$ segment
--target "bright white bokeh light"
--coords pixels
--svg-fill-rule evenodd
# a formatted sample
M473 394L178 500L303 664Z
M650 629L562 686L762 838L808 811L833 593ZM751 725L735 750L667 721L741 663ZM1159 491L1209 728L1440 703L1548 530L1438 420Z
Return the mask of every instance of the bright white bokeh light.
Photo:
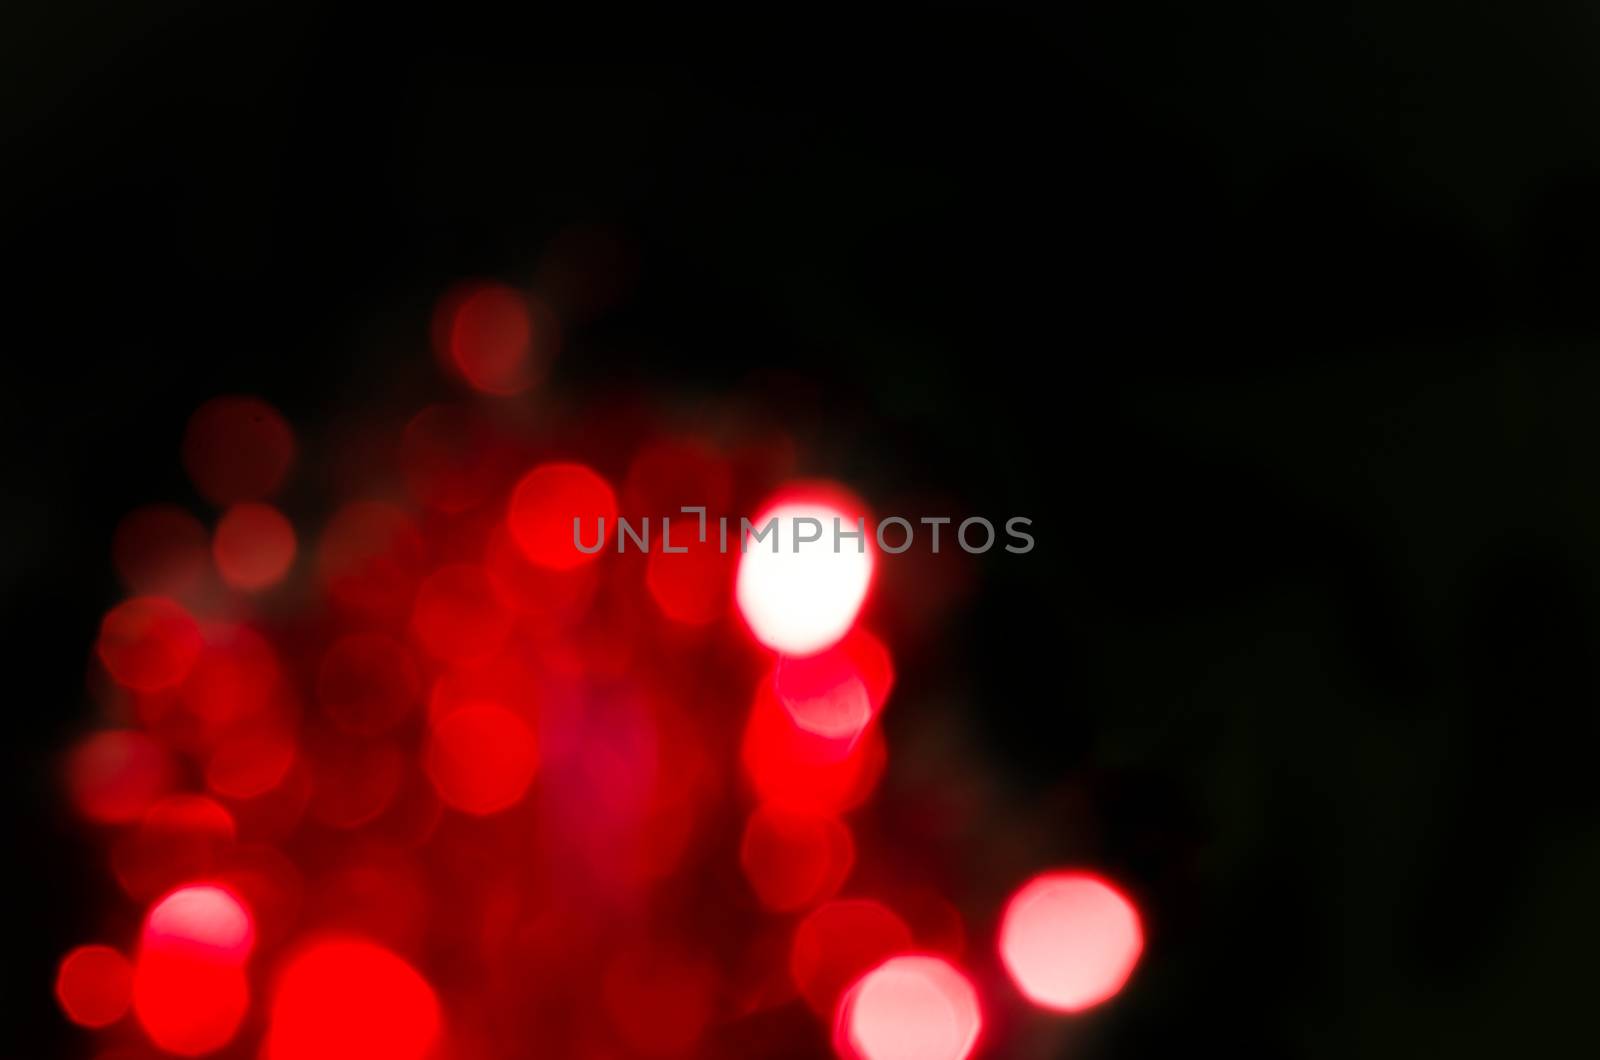
M1000 953L1007 970L1022 993L1035 1004L1058 1011L1075 1013L1106 1001L1120 991L1134 969L1144 945L1139 913L1126 897L1104 881L1085 873L1051 873L1034 878L1017 892L1005 910L1000 937Z
M870 526L864 526L864 547L858 552L855 539L843 538L835 552L834 520L839 518L842 531L854 532L857 517L826 501L796 501L774 505L752 520L753 531L740 558L735 593L739 610L758 641L780 652L798 657L819 652L838 642L850 630L865 600L874 568ZM819 540L801 542L796 551L797 519L815 519L823 528ZM776 517L776 552L771 532L758 542L753 538ZM799 523L799 533L810 538L816 527Z
M863 976L842 999L839 1017L840 1052L859 1060L964 1060L972 1054L981 1028L981 1013L976 992L966 977L945 959L936 956L915 954L892 957Z

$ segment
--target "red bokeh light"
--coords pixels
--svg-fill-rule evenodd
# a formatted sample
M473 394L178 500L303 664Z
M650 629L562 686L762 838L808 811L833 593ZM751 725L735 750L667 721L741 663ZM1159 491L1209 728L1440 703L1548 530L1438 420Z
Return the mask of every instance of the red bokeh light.
M483 568L469 564L454 564L439 569L425 579L419 588L413 610L412 627L421 646L434 657L446 662L465 665L482 663L496 655L510 633L512 623Z
M749 816L741 842L740 862L749 883L764 906L779 913L802 909L832 896L843 885L853 867L855 855L854 841L848 827L833 816L761 805Z
M519 716L493 703L474 703L451 711L433 723L428 739L425 762L428 773L444 803L463 811L477 815L494 813L514 805L523 797L538 767L538 752L534 733Z
M603 543L614 539L618 508L614 492L604 478L582 464L558 462L540 465L522 477L512 494L508 512L508 524L512 537L532 564L556 570L567 570L593 561L606 551ZM586 552L575 546L574 519L578 520L578 539L588 549L600 538L602 546L598 552Z
M182 886L156 902L146 916L133 977L133 1007L140 1023L154 1043L168 1052L186 1056L202 1055L225 1046L237 1032L249 1006L249 990L244 967L256 940L253 922L241 899L228 888L208 883Z
M166 597L142 596L129 599L111 610L103 619L97 644L99 657L114 680L125 687L142 692L153 692L172 687L182 682L200 654L201 636L198 624L182 606Z
M219 522L212 543L214 557L219 574L229 586L246 591L257 591L275 585L284 578L294 560L297 544L293 527L277 508L264 503L246 502L230 507Z
M881 903L867 899L847 899L828 902L811 911L796 927L791 943L789 967L793 983L816 1014L832 1017L841 994L862 974L891 955L911 948L913 936L904 921Z
M865 630L855 629L838 645L813 655L800 657L780 656L773 671L773 687L778 699L800 730L847 745L857 739L885 703L893 681L893 667L887 650L878 639Z
M633 1051L650 1056L676 1056L691 1053L713 1016L716 982L714 970L703 962L682 954L635 948L620 955L607 968L602 987L606 1009L620 1037Z
M359 938L328 938L311 944L290 959L281 972L272 998L264 1060L425 1060L441 1035L440 1003L432 987L415 968L389 949Z
M999 946L1002 961L1020 991L1034 1003L1057 1011L1076 1012L1098 1005L1116 995L1130 977L1143 949L1143 931L1137 909L1129 899L1109 883L1091 874L1059 871L1038 876L1019 889L1007 905L1002 922Z
M109 730L90 734L69 754L66 772L69 791L77 808L88 819L104 823L124 823L139 819L172 784L173 768L170 756L162 744L138 730Z
M698 516L691 515L670 519L666 536L652 540L646 571L646 583L651 596L663 614L674 621L693 626L706 625L723 616L729 609L735 556L720 551L716 526L708 523L705 541L699 539L700 523ZM653 522L654 532L660 533L660 522ZM669 553L664 550L669 542L674 551Z
M59 965L55 985L55 996L69 1019L82 1026L96 1028L108 1026L120 1020L130 1006L133 969L131 962L119 951L105 945L87 945L75 948L66 955Z
M255 397L224 396L207 401L191 416L182 445L182 458L185 469L201 494L219 506L269 499L281 486L295 457L295 439L289 426L276 409Z
M759 685L747 722L741 749L742 762L753 791L764 801L792 808L838 813L858 806L870 795L886 764L887 752L880 728L871 725L857 741L835 740L801 730L780 703L769 679Z
M151 806L134 830L119 837L112 851L112 866L125 890L134 898L149 898L183 880L208 875L221 863L224 853L236 841L237 829L232 815L215 800L203 795L177 794L166 796Z
M555 344L554 322L524 295L502 283L480 283L458 287L442 298L435 312L435 342L444 364L473 388L492 395L507 396L523 393L542 379Z
M845 1060L963 1060L972 1054L982 1028L982 1016L976 992L965 975L942 957L909 953L888 959L858 980L841 1001L836 1021L836 1044Z
M401 440L400 459L408 490L420 505L450 514L465 512L487 500L499 487L507 454L503 452L488 422L478 410L464 404L431 405L408 422Z
M181 597L199 587L209 570L210 552L206 528L194 515L174 505L158 504L139 507L130 512L119 522L112 539L113 564L124 585L135 593Z

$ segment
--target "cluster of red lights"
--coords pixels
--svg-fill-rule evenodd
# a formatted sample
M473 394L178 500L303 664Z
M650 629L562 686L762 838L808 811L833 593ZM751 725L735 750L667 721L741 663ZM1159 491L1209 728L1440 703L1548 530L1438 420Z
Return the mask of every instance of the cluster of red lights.
M549 314L521 292L491 283L461 288L442 300L433 337L449 372L484 397L429 407L386 436L359 492L338 498L311 534L278 506L299 458L296 435L275 408L253 398L215 398L192 416L181 455L196 490L220 512L211 528L177 505L141 507L117 527L111 557L130 594L103 617L92 674L106 722L70 750L64 776L76 810L103 831L122 902L105 912L105 938L64 955L55 992L69 1019L94 1029L101 1057L248 1055L274 1060L754 1055L778 1044L727 1029L778 1010L811 1013L822 1045L856 1060L963 1060L984 1040L984 1016L959 913L924 886L920 910L851 887L858 845L847 816L871 798L888 761L881 716L896 678L890 648L860 623L878 556L818 546L720 550L691 514L672 524L678 552L576 549L571 525L678 514L682 506L853 521L866 508L840 486L792 481L785 447L743 437L726 443L533 411L523 396L545 376L554 347ZM1016 992L1043 1009L1075 1013L1113 997L1131 974L1143 944L1140 920L1128 898L1096 876L1058 870L1023 884L1001 915L997 954Z

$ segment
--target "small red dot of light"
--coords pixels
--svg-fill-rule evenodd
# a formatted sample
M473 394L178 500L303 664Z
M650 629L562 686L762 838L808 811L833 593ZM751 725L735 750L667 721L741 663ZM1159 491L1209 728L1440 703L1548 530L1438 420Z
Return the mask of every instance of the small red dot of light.
M342 637L324 655L317 675L316 690L323 707L337 724L353 733L376 734L393 727L419 702L421 695L421 676L406 647L393 638L380 633L357 633Z
M103 823L124 823L136 820L171 786L173 770L169 755L160 743L141 732L133 730L109 730L89 735L70 753L66 766L67 784L75 804L86 818Z
M842 994L858 977L891 955L911 948L913 936L905 923L881 903L867 899L847 899L828 902L811 911L796 927L790 948L790 974L797 989L816 1013L831 1017Z
M213 540L213 552L218 571L225 582L232 587L248 591L265 589L281 581L288 571L296 553L297 544L293 527L277 508L267 504L248 502L231 506L219 522Z
M853 867L855 850L850 830L836 817L763 805L752 812L745 827L740 848L741 867L762 905L779 913L802 909L832 896L844 882Z
M471 665L485 662L499 652L511 630L511 617L502 605L483 567L469 564L454 564L437 570L421 583L413 608L412 627L421 646L435 658L454 664Z
M272 1000L264 1060L422 1060L429 1056L440 1034L441 1015L438 999L432 987L414 967L388 949L360 938L332 938L313 943L290 959L282 971Z
M182 462L199 492L218 506L268 499L278 490L287 475L294 458L295 444L292 430L276 409L257 398L228 396L208 400L191 416L182 445Z
M1079 872L1058 872L1038 876L1020 888L1008 903L1002 921L999 948L1004 965L1020 991L1034 1003L1056 1011L1077 1012L1105 1002L1120 991L1132 973L1143 949L1143 931L1137 910L1127 897L1101 878Z
M522 477L515 487L508 509L508 525L513 538L531 563L555 570L568 570L596 560L605 550L604 542L614 539L617 508L615 494L604 478L582 464L557 462L540 465ZM590 549L600 542L599 552L584 552L574 541ZM574 519L578 520L577 538L574 534Z
M674 621L693 626L703 626L716 620L728 611L731 601L735 556L720 551L715 524L708 524L705 542L699 539L700 524L697 516L671 518L666 536L651 542L652 548L647 562L646 583L652 598L663 614ZM674 550L682 548L684 552L665 552L668 542ZM661 523L652 521L653 528Z
M97 644L98 654L112 678L125 687L142 692L153 692L178 685L186 677L200 654L202 643L199 626L184 608L167 597L142 596L129 599L111 610L103 619Z
M849 1060L963 1060L972 1054L983 1022L977 994L967 977L942 957L910 953L889 959L862 976L842 999L835 1026L839 1052Z
M476 390L493 395L510 396L524 392L542 379L554 342L554 323L543 311L536 314L533 302L515 290L500 283L484 283L456 288L441 299L435 313L435 337L445 364Z
M111 543L113 564L124 585L134 592L180 597L194 590L201 584L209 569L210 553L206 528L195 516L175 505L158 505L140 507L128 513L118 524Z
M130 1005L133 965L121 952L104 945L79 946L68 953L59 966L55 986L56 998L69 1019L82 1026L93 1028L109 1026L122 1018Z
M428 774L444 803L470 814L491 814L505 809L520 801L533 779L539 761L533 730L519 716L493 703L474 703L449 712L435 722L430 731L425 760Z

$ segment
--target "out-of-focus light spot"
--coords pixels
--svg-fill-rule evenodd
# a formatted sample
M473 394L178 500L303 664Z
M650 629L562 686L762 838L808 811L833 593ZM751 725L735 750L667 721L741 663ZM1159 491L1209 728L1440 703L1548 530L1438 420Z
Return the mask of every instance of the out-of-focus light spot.
M558 462L540 465L522 477L515 487L508 509L508 526L513 538L532 564L556 570L568 570L592 561L605 551L604 543L614 538L618 507L613 490L603 477L582 464ZM588 549L600 545L599 551L586 552L575 545L575 540ZM576 539L573 520L578 520Z
M318 671L316 687L318 698L331 718L342 727L354 733L371 735L385 731L399 722L421 698L421 679L416 665L403 645L387 635L376 633L356 633L341 638L325 653Z
M130 1004L133 965L121 952L104 945L78 946L68 953L59 965L55 985L55 997L68 1018L80 1026L98 1028L112 1025L125 1014Z
M214 622L202 629L204 648L179 690L179 699L191 714L217 727L257 714L266 708L279 690L281 673L275 651L265 637L252 628Z
M778 700L770 679L759 684L742 741L741 754L744 769L753 790L762 800L777 805L820 812L839 813L859 805L868 798L881 775L888 756L880 727L870 725L856 741L836 740L800 729Z
M99 657L114 680L125 687L142 692L153 692L172 687L184 680L201 651L202 641L198 625L185 609L167 597L142 596L129 599L108 612L101 625L97 646Z
M128 513L118 524L112 540L112 562L124 585L136 593L180 597L196 589L202 582L209 568L210 554L205 526L194 515L174 505L157 504L140 507Z
M249 591L265 589L281 581L293 562L297 545L293 527L277 508L267 504L247 502L230 507L219 522L213 540L213 552L218 571L225 582L233 588Z
M422 506L453 514L468 511L487 499L500 482L505 458L487 421L478 410L466 405L432 405L416 415L406 426L401 442L400 459L409 492Z
M1038 876L1020 888L1008 903L1002 921L999 946L1004 965L1020 991L1037 1005L1062 1012L1077 1012L1102 1003L1119 992L1130 976L1143 949L1143 931L1137 910L1127 897L1097 876L1075 872L1058 872Z
M133 1007L140 1023L157 1047L178 1055L195 1056L219 1049L233 1038L249 1006L249 993L244 966L254 945L255 934L251 915L235 892L215 884L195 884L179 888L158 901L146 916L133 978Z
M421 645L428 653L445 662L468 665L484 662L498 653L510 632L512 619L503 607L482 567L469 564L452 564L436 571L421 583L413 609L412 627Z
M478 703L457 708L436 721L429 734L425 760L427 771L443 802L465 812L482 815L504 810L520 801L537 771L538 753L533 731L519 716L493 703Z
M103 823L125 823L138 819L171 785L173 772L170 758L162 745L143 733L133 730L109 730L91 734L72 750L66 764L67 785L75 805L86 818Z
M459 287L445 294L436 308L434 324L435 343L446 366L480 392L503 396L521 394L542 379L556 344L554 321L524 295L500 283L478 283Z
M836 1035L841 1053L852 1060L963 1060L972 1054L983 1022L977 994L967 977L941 957L910 953L888 959L863 976L842 999L836 1021Z
M761 805L749 817L741 841L740 860L746 877L763 905L776 912L796 911L832 896L844 882L853 867L855 850L850 830L837 817Z
M773 686L779 700L800 729L828 739L849 743L855 741L885 703L893 681L893 667L887 650L877 638L863 629L854 629L838 644L814 655L798 657L780 656L774 669Z
M858 552L854 539L843 539L835 552L834 521L837 517L842 531L853 532L864 513L852 504L820 493L814 497L798 494L767 507L755 519L739 560L735 591L739 610L758 642L788 655L810 655L829 647L845 636L861 610L872 580L874 560L871 526L863 522L863 550ZM759 542L754 537L775 519L775 530ZM817 540L799 540L819 531ZM817 521L797 524L796 519Z
M145 952L183 953L218 964L241 964L250 956L255 937L252 918L239 896L225 887L214 884L193 884L178 888L153 904L145 919L140 942Z
M425 1060L440 1034L441 1010L434 990L417 970L390 950L361 938L330 938L312 944L293 957L282 970L272 1001L264 1053L265 1060Z
M318 547L319 576L336 602L369 618L394 618L407 613L423 570L425 549L423 538L411 517L397 506L379 501L356 501L342 507L325 528Z
M275 408L255 397L224 396L207 401L191 416L182 445L183 465L200 493L221 507L243 502L265 500L278 491L293 461L296 446L291 428Z
M203 795L179 794L165 797L150 807L135 830L119 838L112 851L112 864L119 881L132 898L147 899L183 880L208 875L219 865L226 850L234 844L237 832L233 816L213 799Z
M716 981L712 968L688 956L634 950L623 953L609 965L603 983L603 999L614 1026L626 1043L639 1053L651 1056L673 1056L691 1053L711 1019Z
M911 948L912 938L908 925L882 904L865 898L830 901L811 911L796 927L791 944L789 966L794 985L816 1013L831 1017L842 994L861 975L890 956Z
M250 719L233 727L214 747L206 763L206 783L213 792L233 799L254 799L270 791L285 779L296 759L296 746L292 735L280 719L271 715Z
M671 518L667 537L652 541L646 572L646 583L652 598L663 614L674 621L694 626L705 625L721 617L729 609L734 568L733 555L722 553L718 545L716 527L708 524L706 541L700 541L698 516ZM674 550L682 548L687 551L667 553L664 548L668 541Z

